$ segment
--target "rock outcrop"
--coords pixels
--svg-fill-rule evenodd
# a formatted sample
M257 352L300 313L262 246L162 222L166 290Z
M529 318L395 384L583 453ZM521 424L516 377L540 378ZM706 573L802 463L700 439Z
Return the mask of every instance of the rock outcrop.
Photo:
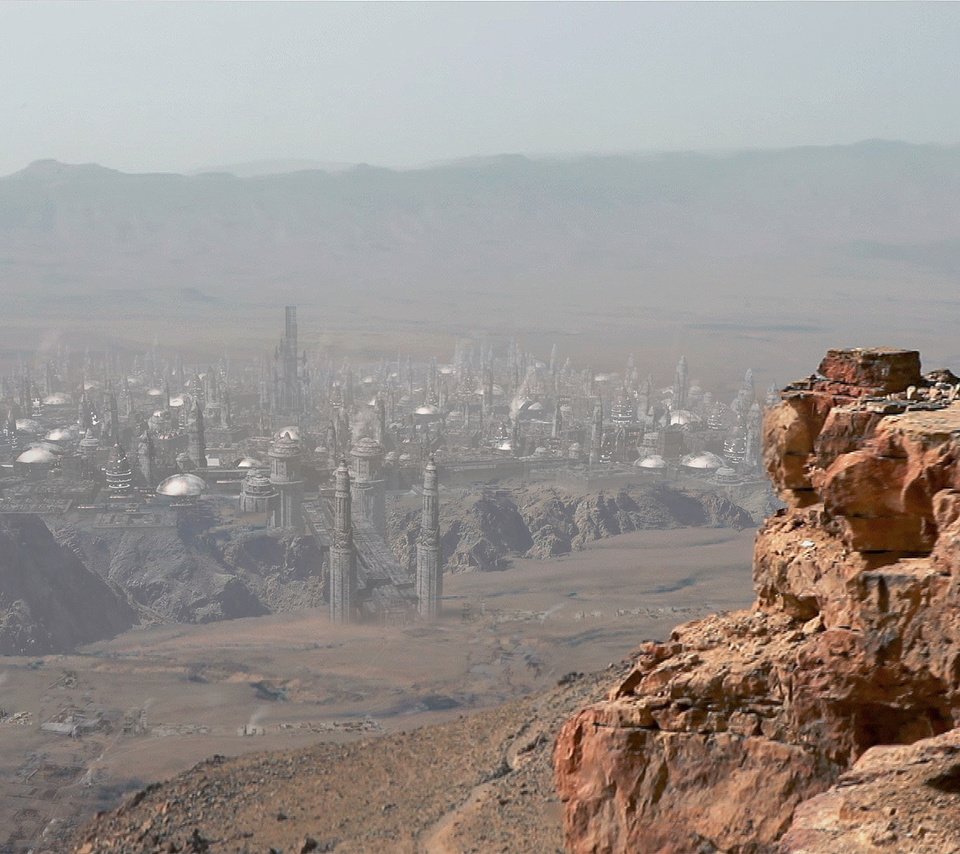
M579 550L594 541L632 531L696 526L746 528L755 524L749 512L725 496L707 491L680 490L666 485L628 487L613 491L576 496L556 487L536 486L513 490L494 490L441 504L441 543L447 572L502 569L515 557L546 558ZM419 510L391 519L391 542L401 565L414 567L419 526Z
M54 529L54 536L99 575L126 592L132 602L143 607L144 618L186 623L196 623L253 616L320 605L323 601L324 585L321 556L313 538L280 531L253 531L223 527L193 531L176 528L117 532L62 525Z
M945 733L960 723L960 408L957 379L947 371L922 376L917 352L892 350L830 350L816 374L788 387L764 419L765 462L775 488L788 507L767 521L757 536L753 570L757 600L753 610L716 616L677 628L666 643L646 643L637 651L634 670L612 689L607 700L582 710L564 725L555 749L557 785L565 807L566 838L570 851L735 852L803 851L804 847L779 848L800 833L790 822L810 813L800 804L827 789L866 752L878 745L907 745ZM820 847L810 851L862 850Z
M67 652L80 645L112 636L130 628L138 617L120 593L84 566L74 554L58 544L40 518L32 515L0 515L0 655L38 655Z

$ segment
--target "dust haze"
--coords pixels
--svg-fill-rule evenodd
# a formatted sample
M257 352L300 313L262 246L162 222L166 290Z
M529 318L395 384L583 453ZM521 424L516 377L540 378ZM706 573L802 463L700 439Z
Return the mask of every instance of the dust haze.
M641 641L666 638L675 624L749 604L755 531L782 507L769 482L762 444L764 413L832 347L919 348L932 366L960 372L960 121L949 86L960 19L952 6L693 6L220 4L14 5L0 9L0 76L15 82L0 95L0 123L12 138L0 165L0 853L127 850L122 816L89 820L170 777L168 807L212 774L228 781L208 806L229 828L154 826L155 841L202 850L410 850L561 850L563 839L549 755L563 717L595 698ZM287 790L250 809L264 778L300 779L316 815L295 815ZM392 778L406 790L379 803Z

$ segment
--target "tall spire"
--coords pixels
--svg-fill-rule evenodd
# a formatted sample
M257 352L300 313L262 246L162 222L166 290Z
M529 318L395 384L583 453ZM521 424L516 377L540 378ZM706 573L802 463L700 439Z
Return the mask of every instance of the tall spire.
M193 404L189 426L189 455L199 469L205 469L207 465L203 414L199 399L195 397Z
M602 401L598 401L595 406L594 411L588 462L590 466L597 465L600 461L600 457L602 444L603 424L603 416Z
M435 618L440 615L442 594L442 563L439 521L439 497L437 468L432 454L424 468L423 487L423 505L419 538L417 546L417 558L416 581L419 614L425 618Z
M352 528L350 475L346 460L342 458L335 474L335 497L333 538L329 553L330 569L329 599L331 620L336 623L348 623L352 621L354 614L356 586L356 564Z

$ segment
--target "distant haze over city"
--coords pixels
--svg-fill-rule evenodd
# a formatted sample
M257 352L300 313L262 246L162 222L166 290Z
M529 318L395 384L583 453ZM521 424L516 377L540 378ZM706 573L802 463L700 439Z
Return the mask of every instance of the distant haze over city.
M519 153L534 155L765 148L841 144L877 138L948 144L960 141L955 82L960 76L960 6L953 4L402 4L212 3L60 4L4 3L0 10L0 125L6 129L0 174L10 174L39 158L75 163L96 162L130 172L190 172L222 165L282 160L332 166L359 163L404 168L480 155Z

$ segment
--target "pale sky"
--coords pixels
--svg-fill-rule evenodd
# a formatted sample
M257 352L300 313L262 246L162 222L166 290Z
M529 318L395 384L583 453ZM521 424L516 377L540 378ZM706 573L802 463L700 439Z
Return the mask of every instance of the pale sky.
M939 143L960 143L960 3L760 3L477 4L279 3L0 3L0 175L19 170L33 160L50 157L69 162L97 162L127 171L178 171L255 160L295 158L399 166L503 152L562 153L763 147L845 143L873 137Z

